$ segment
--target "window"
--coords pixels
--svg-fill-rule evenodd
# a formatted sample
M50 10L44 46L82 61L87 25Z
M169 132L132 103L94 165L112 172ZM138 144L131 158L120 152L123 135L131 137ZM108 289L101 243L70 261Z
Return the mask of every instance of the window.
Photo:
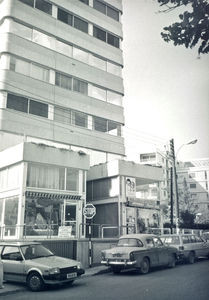
M79 30L84 31L82 32L88 33L88 23L81 19L77 17L74 17L74 27Z
M87 96L88 92L88 85L87 83L80 80L74 78L73 81L73 90L77 92L79 92L83 94L86 94Z
M107 5L104 3L97 0L94 0L93 5L94 8L98 11L99 11L104 14L110 17L115 20L119 21L119 11L118 11L115 9L114 9L108 5Z
M84 3L88 5L89 5L89 0L79 0L79 1Z
M116 10L108 6L107 7L107 16L111 17L111 18L116 20L119 21L119 11Z
M48 118L48 105L43 103L32 100L30 100L29 113L39 116L45 117Z
M190 188L196 188L196 184L190 184Z
M155 246L160 247L158 246L163 246L163 245L162 241L158 238L153 238L155 245Z
M10 70L12 70L18 73L20 73L24 75L30 76L30 63L22 60L17 59L11 56L10 59Z
M104 14L106 14L106 5L103 3L97 0L94 0L93 5L94 8Z
M39 66L35 64L31 64L31 77L32 77L39 80L47 82L49 82L49 70Z
M100 69L106 71L106 66L107 62L104 60L96 56L92 55L90 57L90 63L91 65Z
M146 239L146 243L148 248L150 248L154 247L154 243L153 239L149 238L150 239Z
M79 189L79 170L74 169L70 168L67 168L66 185L66 190L74 191L78 191Z
M117 76L121 76L122 74L122 70L121 66L108 62L107 63L107 72L109 72Z
M107 132L107 120L99 117L93 117L94 125L94 130L102 132Z
M57 73L56 72L55 81L55 85L59 86L66 89L71 90L72 88L72 77Z
M54 110L54 120L58 122L69 124L71 123L71 111L66 109L57 107L55 105Z
M94 26L93 29L93 36L105 42L106 42L106 32L103 30L99 28Z
M34 0L19 0L19 1L32 7L34 7Z
M32 29L16 22L12 21L11 22L11 32L24 38L30 40L32 39Z
M36 8L48 14L52 15L52 4L49 3L44 0L36 0L35 3L35 8Z
M107 33L107 43L115 47L119 48L119 38L109 33Z
M111 91L107 91L107 101L110 103L121 106L122 104L122 95Z
M18 208L19 199L16 197L12 197L14 198L9 198L5 200L5 214L4 218L5 228L5 235L15 235L16 231L16 229L15 225L17 224Z
M73 16L65 11L59 8L58 7L58 12L57 19L71 26L73 25Z
M4 260L10 260L17 261L17 260L20 256L22 259L22 256L19 250L19 247L13 246L6 246L3 251L1 258Z
M8 93L7 100L7 108L13 109L19 111L27 113L28 111L28 99L24 97L19 96Z
M92 86L91 92L90 96L91 96L98 99L105 101L106 101L106 90L95 86Z
M123 238L119 239L117 246L124 247L143 247L143 244L141 240L133 238Z
M61 53L68 56L72 57L73 46L72 48L72 46L65 43L57 40L56 43L56 50Z
M87 128L87 115L83 113L77 112L73 112L72 115L72 123L75 125Z
M111 121L108 121L108 133L112 135L119 136L121 136L121 129L119 124Z
M74 58L85 63L89 63L89 53L78 48L74 47L73 48L73 58Z
M182 240L183 244L187 244L190 243L190 239L189 236L182 236Z
M53 49L54 47L55 39L34 29L33 30L33 40L34 42L46 47L49 48Z

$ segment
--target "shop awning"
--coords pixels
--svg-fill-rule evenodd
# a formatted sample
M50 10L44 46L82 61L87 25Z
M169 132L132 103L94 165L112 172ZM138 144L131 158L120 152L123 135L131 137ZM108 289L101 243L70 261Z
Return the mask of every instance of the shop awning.
M26 197L33 198L42 198L56 200L61 199L59 200L64 199L79 200L81 199L81 195L64 194L58 193L46 193L40 192L26 191L25 194Z

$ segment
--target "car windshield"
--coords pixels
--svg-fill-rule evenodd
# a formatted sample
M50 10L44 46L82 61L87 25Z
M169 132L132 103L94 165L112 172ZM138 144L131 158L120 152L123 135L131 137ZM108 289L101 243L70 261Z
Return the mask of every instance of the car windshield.
M122 247L120 246L127 247L143 247L143 243L138 239L132 238L123 238L119 240L118 245L118 246Z
M179 245L180 243L180 241L178 236L169 236L165 237L161 237L161 240L164 241L162 242L166 244Z
M43 257L53 256L54 254L49 250L43 246L39 244L34 244L32 245L22 246L21 249L25 259L27 260L30 259L34 259L38 258Z

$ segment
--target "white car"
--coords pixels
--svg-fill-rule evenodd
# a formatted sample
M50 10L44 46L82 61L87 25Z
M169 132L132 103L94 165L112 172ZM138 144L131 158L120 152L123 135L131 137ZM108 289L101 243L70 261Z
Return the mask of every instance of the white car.
M4 242L0 244L0 250L1 260L3 264L4 280L6 281L21 282L25 282L29 288L33 291L38 291L43 289L44 285L49 284L54 284L71 283L81 275L85 273L84 269L81 266L80 262L70 259L56 256L48 249L39 243L35 242Z

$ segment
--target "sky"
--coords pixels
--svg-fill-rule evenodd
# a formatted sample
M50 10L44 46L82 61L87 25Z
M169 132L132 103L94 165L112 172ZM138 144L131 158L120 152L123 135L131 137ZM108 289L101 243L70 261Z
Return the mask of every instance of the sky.
M158 13L160 7L156 0L123 0L123 14L122 18L123 30L123 42L122 46L124 59L124 65L123 74L125 95L124 97L125 127L124 132L126 140L126 153L130 159L134 159L140 153L154 151L159 148L162 150L164 144L168 144L170 139L173 138L176 152L178 151L178 160L186 160L202 158L209 158L209 54L202 55L199 60L197 48L191 49L187 49L182 46L174 46L173 43L166 43L161 37L160 33L165 26L169 25L178 20L179 11L174 11L171 13ZM195 139L198 139L197 144L181 146ZM177 150L181 147L180 151Z

